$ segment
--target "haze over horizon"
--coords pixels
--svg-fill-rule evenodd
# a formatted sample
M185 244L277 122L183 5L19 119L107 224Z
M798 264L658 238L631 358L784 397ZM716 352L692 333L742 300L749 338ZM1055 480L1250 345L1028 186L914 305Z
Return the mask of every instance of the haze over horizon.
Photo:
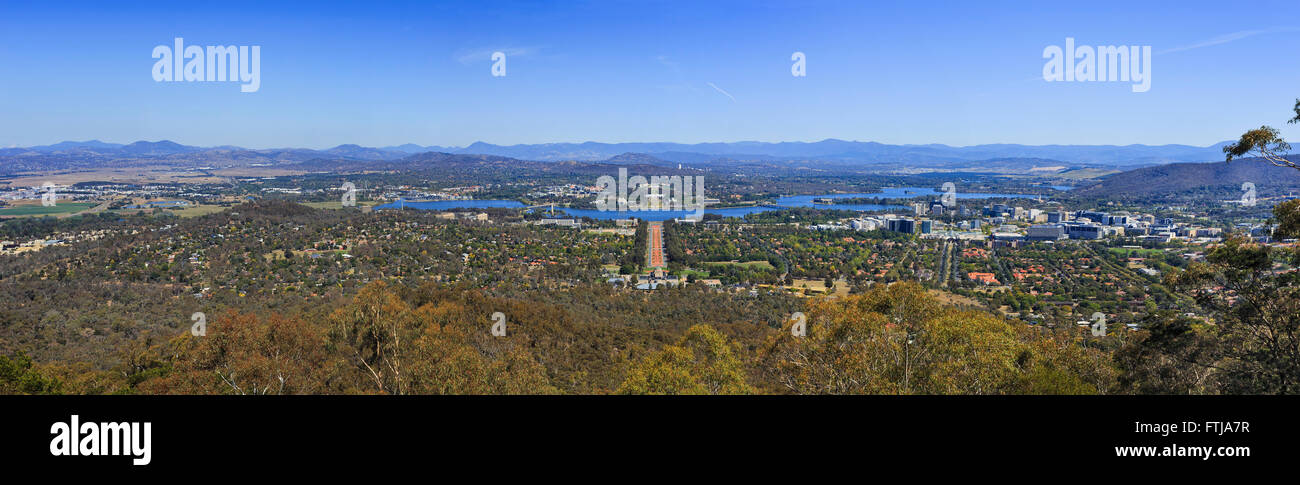
M1258 23L1257 17L1224 16L1220 8L1177 8L1126 3L1035 6L1033 13L1014 6L948 5L940 12L903 5L818 4L816 8L772 3L520 4L504 7L466 2L380 5L362 10L328 2L267 5L233 2L220 8L195 6L179 10L137 5L85 5L74 10L37 4L7 6L0 37L0 63L15 75L0 77L0 146L23 147L95 139L107 141L168 140L195 146L233 145L249 148L427 145L464 147L478 141L500 145L599 142L707 143L866 140L887 144L1166 145L1211 146L1265 123L1279 127L1286 138L1300 138L1300 126L1283 124L1300 88L1300 67L1272 62L1275 53L1300 49L1300 27ZM261 47L260 90L243 94L234 82L154 82L152 50L181 36L188 45L255 45ZM1128 82L1045 82L1043 49L1064 44L1067 37L1082 45L1152 46L1151 91L1134 94ZM1293 1L1267 6L1272 18L1293 18L1300 9ZM492 77L491 52L506 53L506 77ZM792 52L805 52L807 77L791 76ZM1267 65L1266 71L1229 67Z
M612 142L595 140L569 141L556 141L541 143L520 143L516 144L496 143L490 140L479 140L463 145L442 145L412 141L403 143L384 145L368 145L346 141L320 146L247 146L229 143L222 143L209 145L188 143L183 140L167 139L149 139L109 140L98 138L89 139L69 139L46 143L30 145L9 145L4 148L20 148L41 147L62 144L93 143L97 142L112 145L129 145L133 143L161 143L170 142L185 146L212 149L231 147L253 150L295 149L326 150L343 146L354 145L366 148L396 148L406 145L415 145L425 148L465 149L477 144L485 144L503 147L555 145L568 144L578 145L585 144L603 144L607 145L638 144L720 145L757 143L762 144L814 144L822 142L873 143L895 146L944 146L952 148L967 148L986 145L1061 146L1147 146L1180 145L1202 148L1210 148L1234 140L1221 140L1213 143L1193 144L1178 143L1160 144L1136 143L1122 145L1116 144L1084 144L1062 143L1031 144L1009 143L980 143L968 145L953 145L941 143L886 143L874 140L861 140L830 138L811 140L778 140L772 141L754 140L711 141L688 143L666 140L633 140Z

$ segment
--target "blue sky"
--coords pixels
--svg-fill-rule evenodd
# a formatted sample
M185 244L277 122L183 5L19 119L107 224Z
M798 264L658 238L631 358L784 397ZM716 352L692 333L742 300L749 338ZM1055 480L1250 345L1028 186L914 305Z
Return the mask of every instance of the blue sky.
M1270 2L649 2L584 2L296 3L186 2L87 4L44 2L0 4L0 147L90 139L120 142L169 139L185 144L323 148L343 143L379 146L407 143L462 146L478 140L500 144L599 141L811 141L830 138L888 143L1165 144L1209 145L1265 123L1283 128L1286 136L1300 141L1300 126L1284 124L1300 88L1300 1ZM151 78L154 45L171 45L175 36L200 45L261 45L261 89L243 94L235 83L158 83ZM1044 47L1063 44L1068 36L1081 45L1151 45L1154 51L1151 90L1135 94L1128 83L1049 83L1041 79ZM792 77L790 55L797 50L807 55L807 77ZM492 51L507 52L507 76L491 77Z

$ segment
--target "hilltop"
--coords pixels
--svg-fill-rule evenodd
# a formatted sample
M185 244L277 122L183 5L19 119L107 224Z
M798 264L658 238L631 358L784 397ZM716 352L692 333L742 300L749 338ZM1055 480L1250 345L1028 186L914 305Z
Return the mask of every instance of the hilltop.
M1300 170L1274 166L1259 159L1244 159L1227 163L1180 163L1146 167L1106 176L1097 184L1078 189L1076 194L1084 196L1113 197L1118 196L1144 196L1175 193L1196 190L1222 191L1233 194L1240 193L1242 184L1248 182L1255 184L1260 196L1281 195L1300 188ZM1300 161L1300 154L1287 158Z

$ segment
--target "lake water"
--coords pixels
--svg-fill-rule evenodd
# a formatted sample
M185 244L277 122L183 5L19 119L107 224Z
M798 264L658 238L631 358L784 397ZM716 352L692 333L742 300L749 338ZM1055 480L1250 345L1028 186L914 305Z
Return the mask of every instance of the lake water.
M847 204L838 204L830 205L813 203L814 199L824 198L832 199L867 198L891 198L895 199L916 198L938 198L944 193L929 187L893 187L884 189L877 193L861 193L814 195L807 195L780 197L775 204L786 207L809 207L857 210L888 210L897 206L892 207L872 204L863 205ZM959 191L955 194L957 199L1017 198L1028 198L1037 197L1032 195L997 193L964 193Z
M400 201L377 206L374 209L399 209L403 207L424 210L445 210L461 208L518 208L525 207L521 202L509 200L451 200L429 201Z
M573 217L587 217L599 220L623 219L634 217L648 221L661 221L679 218L684 218L690 215L694 215L694 211L603 211L592 209L569 209L557 207L556 212L562 212ZM783 209L782 207L764 206L730 208L716 209L705 209L704 214L715 214L724 217L743 217L749 214Z
M880 193L864 193L790 196L778 198L775 205L731 208L706 209L704 214L715 214L724 217L742 217L749 214L789 208L804 207L841 210L870 211L905 210L910 208L894 205L866 204L814 204L812 200L820 198L838 199L857 198L937 198L944 193L928 187L895 187L882 189ZM374 209L397 209L403 207L425 210L447 210L461 208L517 208L526 207L521 202L509 200L446 200L433 201L394 202L378 206ZM571 209L556 207L556 211L576 218L587 217L600 220L624 219L634 217L649 221L660 221L685 217L693 211L603 211L592 209ZM965 193L957 192L957 199L1020 198L1037 197L1030 195L994 193Z

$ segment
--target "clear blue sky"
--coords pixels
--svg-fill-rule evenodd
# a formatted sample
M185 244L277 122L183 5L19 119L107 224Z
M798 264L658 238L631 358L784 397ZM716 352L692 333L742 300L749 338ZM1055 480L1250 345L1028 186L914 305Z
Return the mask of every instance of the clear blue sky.
M828 138L896 143L1157 144L1209 145L1265 123L1282 127L1300 88L1300 1L1270 2L974 2L484 2L443 3L193 2L74 4L5 2L0 14L0 147L94 139L117 142L168 139L187 144L322 148L344 143L378 146L406 143L461 146L479 140L500 144L597 141L812 141ZM154 83L152 49L179 36L191 44L261 45L261 89L245 94L233 83ZM1133 94L1128 83L1049 83L1041 80L1044 47L1063 44L1067 36L1084 45L1152 45L1151 91ZM507 77L493 78L490 52L507 52ZM807 54L807 78L790 76L792 52ZM1300 142L1300 127L1289 125L1283 133Z

